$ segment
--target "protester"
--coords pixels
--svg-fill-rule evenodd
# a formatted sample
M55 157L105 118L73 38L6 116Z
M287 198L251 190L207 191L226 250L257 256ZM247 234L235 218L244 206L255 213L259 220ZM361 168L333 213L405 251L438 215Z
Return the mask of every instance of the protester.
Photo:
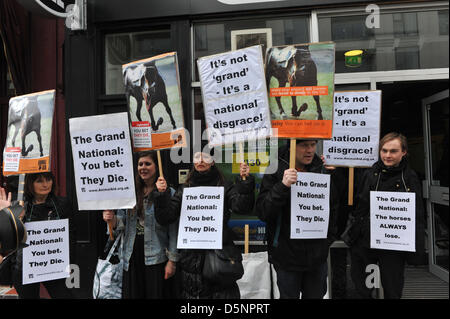
M0 210L2 210L2 209L10 206L11 204L11 200L12 196L10 191L7 196L5 189L1 187L0 188ZM4 256L0 254L0 264L3 262L3 258Z
M364 298L375 297L372 290L365 285L368 274L366 270L367 265L378 263L385 299L401 299L404 282L404 267L407 259L414 263L418 261L424 250L424 210L421 192L421 184L416 174L409 166L407 160L407 138L399 133L392 132L384 136L379 142L379 160L369 169L365 171L356 190L354 217L355 221L349 233L351 244L351 276L358 293ZM416 253L370 248L370 191L407 192L414 192L416 199Z
M315 154L317 144L317 140L298 140L296 147L295 169L289 167L290 150L286 147L279 150L278 168L276 173L264 175L256 204L256 210L260 219L265 222L268 239L269 262L274 265L277 275L277 283L280 293L280 298L284 299L293 298L298 299L301 293L303 299L316 299L323 298L327 289L327 261L329 245L335 240L338 200L336 183L332 180L330 190L330 212L327 239L290 239L291 197L291 185L297 182L297 172L307 172L323 174L333 172L326 169L323 165L323 161Z
M159 176L157 156L156 151L146 151L138 153L137 160L136 188L137 200L136 207L131 210L118 210L116 216L112 210L104 210L103 219L112 225L116 236L124 230L122 259L124 268L122 290L122 298L127 299L143 298L152 299L159 299L173 297L169 295L170 288L167 280L175 275L178 258L177 241L177 222L167 226L162 226L155 220L154 207L155 193L168 191L169 195L175 193L174 189L168 187L166 181Z
M241 164L240 169L240 176L237 178L236 185L226 181L220 170L217 167L210 154L203 152L196 152L194 155L194 165L189 174L186 183L181 186L171 199L166 193L160 193L155 200L156 209L155 213L157 221L163 224L168 224L172 223L178 219L180 215L183 194L183 190L188 187L205 186L223 186L225 199L224 203L223 220L223 247L228 247L234 245L231 231L227 226L231 213L246 214L250 214L254 204L254 177L249 174L249 167L245 164ZM202 275L205 256L207 250L203 249L185 249L180 251L181 254L179 264L181 272L181 279L182 285L181 298L186 299L215 299L222 298L231 299L236 299L240 298L240 294L239 289L235 281L231 282L223 282L219 284L214 284L205 280ZM246 180L242 180L245 175Z
M64 219L69 218L70 261L73 261L75 254L75 231L72 218L73 214L70 202L66 199L55 195L56 184L54 176L50 171L45 173L27 174L25 178L24 196L25 202L25 213L23 217L23 222L31 222ZM12 281L20 299L38 299L40 295L40 282L22 285L22 276L23 254L21 249L15 253L12 267ZM66 278L42 282L49 294L51 298L57 298L68 299L74 297L71 290L66 285Z

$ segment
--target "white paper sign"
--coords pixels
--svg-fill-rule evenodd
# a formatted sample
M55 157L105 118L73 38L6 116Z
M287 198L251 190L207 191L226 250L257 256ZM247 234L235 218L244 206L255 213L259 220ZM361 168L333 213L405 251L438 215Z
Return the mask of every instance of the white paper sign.
M57 220L33 222L26 223L25 226L27 233L27 243L29 246L23 249L23 270L22 275L23 283L27 284L70 277L69 244L69 228L68 219Z
M324 140L323 148L325 160L328 165L333 165L355 167L369 167L378 160L378 146L380 135L381 91L357 91L353 92L335 92L333 127L333 136L331 140Z
M129 133L127 112L112 114L69 119L71 137L78 205L80 210L126 209L134 207L136 203L131 145Z
M303 173L299 172L297 175L297 183L291 186L291 239L310 239L327 238L329 219L329 203L330 181L330 176L326 174L308 173Z
M209 137L210 145L215 146L265 138L271 136L271 124L261 46L253 46L248 48L201 58L197 62L200 76L205 114Z
M12 147L10 148L6 148L4 154L4 171L7 172L18 172L19 170L19 166L21 154L21 148L19 147Z
M222 243L224 198L224 187L191 187L184 189L183 194L182 205L179 224L177 249L222 249Z
M370 229L371 235L370 244L371 248L415 252L415 193L399 192L382 192L370 191Z

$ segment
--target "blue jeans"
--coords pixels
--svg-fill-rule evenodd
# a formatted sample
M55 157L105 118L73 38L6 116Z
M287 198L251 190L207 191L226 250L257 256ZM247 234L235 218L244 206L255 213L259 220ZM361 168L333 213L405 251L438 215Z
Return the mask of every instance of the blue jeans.
M322 299L327 290L327 264L326 262L310 271L286 271L275 265L275 269L277 273L277 283L280 293L280 299L298 299L301 291L302 295L302 299Z

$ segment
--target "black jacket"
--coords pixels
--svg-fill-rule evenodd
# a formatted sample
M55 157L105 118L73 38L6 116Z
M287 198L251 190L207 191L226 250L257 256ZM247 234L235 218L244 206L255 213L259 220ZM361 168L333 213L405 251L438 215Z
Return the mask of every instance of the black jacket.
M224 196L225 198L223 220L223 246L234 245L232 237L232 233L227 224L232 213L247 215L252 211L254 204L254 177L250 176L244 181L239 178L235 184L227 181L222 185L218 182L216 173L217 168L213 165L212 170L211 178L202 178L207 176L200 176L196 175L190 180L190 184L185 184L179 187L174 196L170 197L170 193L157 193L155 197L155 217L158 223L162 225L166 225L175 222L180 217L183 191L186 187L205 186L224 186ZM182 281L181 298L186 299L193 299L197 298L206 299L212 298L233 299L239 298L239 290L235 282L225 283L222 285L213 285L203 280L202 275L205 254L206 250L202 249L182 249L180 252L180 259L178 263Z
M279 154L278 169L276 173L268 175L264 175L256 204L256 210L260 219L266 223L266 228L268 243L269 262L285 270L292 271L303 271L310 270L324 263L327 259L329 246L336 239L337 227L337 212L339 205L339 200L336 183L331 173L330 198L330 213L327 239L290 239L290 188L285 186L282 182L284 171L289 168L289 148L281 148ZM326 174L333 172L325 169L321 160L316 154L311 164L306 167L306 172ZM277 228L280 230L276 240Z
M425 214L420 181L415 172L409 166L405 158L404 158L397 167L387 168L380 160L373 165L370 169L366 170L362 176L359 184L356 189L355 204L355 209L352 214L355 219L354 225L352 228L350 236L355 245L370 248L370 191L414 192L416 196L416 253L423 254L424 250L424 236Z

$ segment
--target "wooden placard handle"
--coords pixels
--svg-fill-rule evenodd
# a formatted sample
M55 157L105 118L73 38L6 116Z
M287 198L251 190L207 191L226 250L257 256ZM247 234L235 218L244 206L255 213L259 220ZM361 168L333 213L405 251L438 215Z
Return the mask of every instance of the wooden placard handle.
M239 142L239 153L240 163L244 163L244 158L245 158L244 156L243 143L241 142ZM244 176L243 175L242 180L246 180L246 176Z
M289 168L294 168L295 170L296 158L296 139L291 139L290 142L290 155Z
M348 197L348 205L351 206L353 205L353 201L354 183L354 167L349 167L349 180Z
M244 249L244 253L247 254L249 253L249 225L247 224L245 224L245 236Z
M164 178L162 166L162 164L160 150L157 150L157 157L158 161L159 173L160 177L163 177Z
M108 222L109 236L110 240L114 240L113 230L112 223L113 222Z

